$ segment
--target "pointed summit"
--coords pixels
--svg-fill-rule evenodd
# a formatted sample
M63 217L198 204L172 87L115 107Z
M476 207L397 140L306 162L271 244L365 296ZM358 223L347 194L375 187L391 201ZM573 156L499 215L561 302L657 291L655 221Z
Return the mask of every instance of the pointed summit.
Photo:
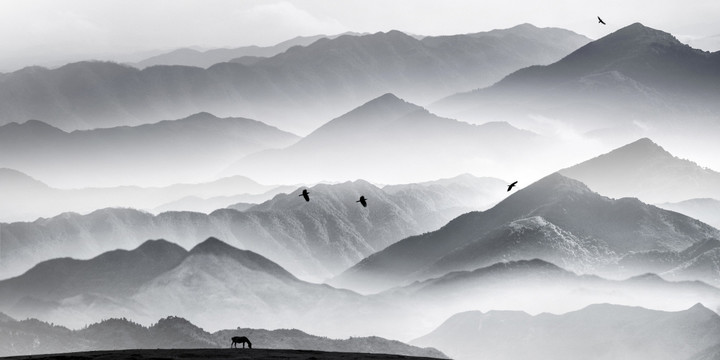
M699 166L694 162L676 157L649 139L643 138L636 141L589 160L559 171L564 175L581 181L599 193L613 197L636 197L648 203L676 202L696 198L720 198L720 173Z
M333 120L322 126L308 137L321 135L327 132L332 132L344 129L350 126L361 126L365 128L380 126L388 122L393 121L412 112L425 109L417 105L405 101L390 92L371 100L347 113ZM351 130L357 130L356 127Z
M193 256L208 255L221 257L226 256L231 258L250 270L259 271L271 274L277 277L289 280L298 280L283 268L274 262L258 254L251 251L238 249L214 237L210 237L201 243L197 245L190 251L189 255Z

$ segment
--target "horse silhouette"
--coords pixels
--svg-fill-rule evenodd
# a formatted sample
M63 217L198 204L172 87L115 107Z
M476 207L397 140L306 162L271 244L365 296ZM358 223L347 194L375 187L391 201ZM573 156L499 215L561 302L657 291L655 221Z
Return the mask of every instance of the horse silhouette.
M242 347L245 348L245 344L247 343L248 344L248 348L252 349L252 344L248 338L244 336L239 337L235 336L237 337L232 337L232 339L231 348L235 347L236 349L238 343L242 344Z

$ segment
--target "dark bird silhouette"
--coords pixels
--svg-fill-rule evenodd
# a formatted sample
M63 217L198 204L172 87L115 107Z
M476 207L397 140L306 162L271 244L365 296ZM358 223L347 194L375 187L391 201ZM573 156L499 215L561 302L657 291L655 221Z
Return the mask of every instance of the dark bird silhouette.
M304 189L302 193L302 194L298 195L301 196L306 200L304 201L309 202L310 198L309 197L309 193L307 189Z
M363 207L367 207L367 205L366 198L363 196L361 196L359 200L355 202L360 202Z
M509 192L517 183L519 181L516 181L508 185L507 191Z
M607 25L606 24L598 15L597 19L598 17L598 22L603 25Z

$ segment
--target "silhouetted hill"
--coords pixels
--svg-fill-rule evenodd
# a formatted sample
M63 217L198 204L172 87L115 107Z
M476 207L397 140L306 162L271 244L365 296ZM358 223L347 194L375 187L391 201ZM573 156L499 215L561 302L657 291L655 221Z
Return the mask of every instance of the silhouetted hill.
M621 126L631 126L633 121L649 122L656 126L666 120L672 122L685 115L702 118L716 116L720 110L715 99L720 87L720 55L695 49L681 43L670 34L635 23L581 47L555 63L545 66L532 66L516 71L489 88L450 96L430 108L443 114L464 114L469 117L489 118L500 116L526 116L530 113L565 120L569 126L584 130Z
M699 304L683 311L667 312L598 303L580 310L560 315L544 314L533 316L523 312L501 311L480 312L472 311L457 314L448 319L433 332L411 342L416 345L436 347L456 359L525 359L529 358L558 359L616 359L621 358L644 359L685 359L717 343L720 332L720 316Z
M277 195L272 199L243 211L221 209L208 214L188 212L168 212L155 215L131 209L103 209L84 215L70 213L31 222L2 224L0 230L3 241L3 250L0 255L2 277L18 275L40 261L66 256L86 258L119 248L132 249L148 239L165 238L190 249L200 240L213 237L222 238L232 245L253 251L273 260L301 278L320 281L341 271L363 258L405 237L437 229L451 219L465 212L487 207L498 200L500 195L505 184L500 180L486 179L470 186L454 186L459 182L466 183L466 178L444 180L441 184L410 186L412 190L387 192L365 181L348 182L334 185L319 185L309 188L311 200L308 204L298 195L301 190ZM355 202L363 193L369 200L369 208L363 208ZM167 189L170 194L178 194L181 189Z
M117 314L145 323L165 314L181 314L195 323L206 328L217 329L242 322L245 326L262 327L299 327L323 334L388 334L404 332L400 320L408 318L406 310L384 302L367 299L353 292L301 281L273 262L253 252L236 249L217 239L209 238L188 252L167 242L149 242L133 251L112 251L88 260L54 259L39 264L33 269L18 277L0 281L0 311L19 318L33 317L76 328ZM167 326L183 333L198 332L181 324ZM374 313L372 322L363 314ZM172 251L164 251L163 247L171 247ZM344 320L340 322L335 320L341 316Z
M146 241L133 251L117 250L105 253L89 260L78 260L70 258L53 259L40 263L20 276L0 282L0 306L6 307L15 306L23 307L21 300L25 298L33 298L50 303L78 295L89 294L99 294L117 297L135 291L146 282L178 265L187 256L187 252L179 246L164 240Z
M240 328L209 333L182 318L171 316L162 319L148 327L138 324L126 319L113 318L94 323L80 330L70 330L66 328L54 326L34 320L14 321L0 323L0 350L0 356L34 355L67 352L136 349L189 349L228 348L231 337L241 334L252 339L254 352L260 349L282 349L391 354L409 356L421 356L437 358L447 358L443 353L431 348L420 348L400 342L377 337L354 337L342 340L311 335L296 329L271 330ZM224 354L224 356L236 355L239 353L235 350ZM55 339L62 339L62 343L54 342ZM186 353L183 358L191 358ZM276 356L283 356L277 351ZM109 352L105 357L113 355ZM141 358L139 353L135 358Z
M675 202L694 198L709 197L720 198L720 173L699 166L691 161L675 157L648 138L643 138L636 141L589 160L559 171L564 175L581 181L599 193L613 197L636 197L649 203Z
M539 157L548 141L531 132L515 128L506 123L491 123L476 125L439 117L418 106L403 100L392 94L384 94L327 123L298 142L282 150L261 152L241 159L228 169L225 174L243 174L264 182L274 178L290 179L297 182L316 182L324 179L339 181L350 178L364 178L386 183L412 182L432 176L446 176L466 172L468 163L483 164L485 173L503 173L531 154ZM511 152L505 151L507 143L522 143L526 145Z
M551 63L589 41L583 36L561 29L541 29L525 25L522 30L510 29L491 33L417 39L397 31L358 36L344 35L334 39L321 39L305 47L297 46L275 56L246 65L238 63L220 63L205 69L195 67L158 65L139 70L128 66L102 62L84 62L69 64L56 69L28 68L4 75L0 87L0 117L5 122L22 122L28 119L39 119L65 130L142 124L165 118L178 118L202 111L207 111L224 116L240 116L259 119L295 132L306 133L333 117L362 101L390 91L420 101L428 101L457 92L491 84L510 72L529 65Z
M682 250L704 239L719 235L718 230L686 216L660 209L631 198L613 200L593 192L582 183L556 173L548 176L516 192L492 208L483 212L472 212L458 217L437 231L404 239L366 258L331 281L334 285L369 291L376 291L413 280L426 278L456 270L471 270L501 261L537 258L559 263L573 270L587 271L591 269L599 272L606 264L616 262L619 257L630 252L657 250Z
M253 120L240 118L219 118L207 113L199 113L183 119L133 127L119 127L81 131L65 132L38 121L29 121L22 124L10 124L0 127L0 166L15 169L66 187L113 186L128 184L149 185L205 180L208 174L215 174L238 158L251 153L267 149L285 147L297 141L297 136Z

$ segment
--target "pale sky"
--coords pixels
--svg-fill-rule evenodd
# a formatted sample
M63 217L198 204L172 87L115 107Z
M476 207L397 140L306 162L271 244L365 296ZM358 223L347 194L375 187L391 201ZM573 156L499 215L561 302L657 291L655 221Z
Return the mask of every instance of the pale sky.
M591 1L565 0L507 0L503 1L471 0L0 0L0 71L10 71L29 65L58 63L88 59L138 60L145 57L137 53L193 46L205 48L271 45L298 35L335 34L345 32L375 32L395 29L421 35L434 35L468 33L511 27L521 23L530 23L540 27L556 27L565 28L595 39L626 25L637 22L671 33L686 42L696 39L708 50L715 50L708 38L714 36L720 49L720 0L613 0ZM608 23L607 27L596 24L598 14Z

